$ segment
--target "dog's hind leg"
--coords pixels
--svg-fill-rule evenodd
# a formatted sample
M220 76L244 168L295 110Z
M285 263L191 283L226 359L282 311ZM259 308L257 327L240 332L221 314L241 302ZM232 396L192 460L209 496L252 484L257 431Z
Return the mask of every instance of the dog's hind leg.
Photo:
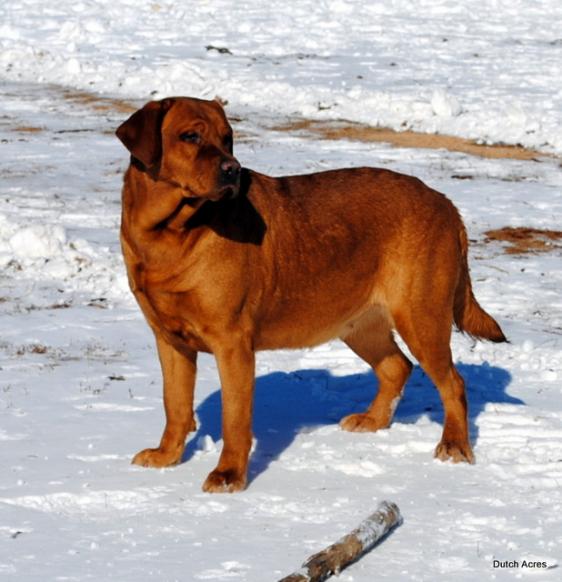
M450 343L452 324L452 309L436 303L429 312L427 304L415 311L410 306L400 313L394 314L397 330L421 365L438 389L443 403L445 416L442 438L435 450L435 457L441 460L450 459L454 462L475 462L469 439L467 405L464 381L453 364Z
M376 396L366 412L349 415L341 420L340 425L344 430L361 432L374 431L386 428L390 425L396 408L402 395L404 387L413 366L396 344L392 334L390 320L385 310L375 308L357 321L350 332L341 338L354 352L372 367L379 381L379 388Z

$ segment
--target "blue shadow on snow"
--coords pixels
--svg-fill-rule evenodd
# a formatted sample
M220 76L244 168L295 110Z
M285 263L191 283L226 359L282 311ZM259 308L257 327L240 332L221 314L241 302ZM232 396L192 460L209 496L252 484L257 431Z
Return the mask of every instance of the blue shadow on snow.
M297 434L317 427L337 424L341 418L349 414L366 410L377 390L377 381L372 371L340 377L332 376L328 370L317 369L273 373L256 378L253 425L257 446L250 459L249 476L250 482L267 469L271 461L280 456L291 444ZM456 363L456 367L465 380L469 405L469 427L472 443L476 443L478 438L477 418L488 403L504 403L524 405L524 401L507 395L506 389L512 378L507 370L491 366L486 363L479 365ZM422 415L437 423L443 424L443 409L437 389L419 366L415 366L395 415L393 423L415 423ZM193 456L198 438L208 434L216 441L221 438L221 403L220 390L216 390L197 407L199 425L196 434L190 438L183 457L184 462Z

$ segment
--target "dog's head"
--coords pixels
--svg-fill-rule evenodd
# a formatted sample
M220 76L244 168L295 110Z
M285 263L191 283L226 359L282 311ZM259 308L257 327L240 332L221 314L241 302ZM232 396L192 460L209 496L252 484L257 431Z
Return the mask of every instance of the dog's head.
M116 134L137 162L156 179L168 182L183 189L188 197L204 198L213 200L235 196L239 193L241 167L233 155L233 133L222 107L218 102L182 97L150 102L136 112L116 130Z

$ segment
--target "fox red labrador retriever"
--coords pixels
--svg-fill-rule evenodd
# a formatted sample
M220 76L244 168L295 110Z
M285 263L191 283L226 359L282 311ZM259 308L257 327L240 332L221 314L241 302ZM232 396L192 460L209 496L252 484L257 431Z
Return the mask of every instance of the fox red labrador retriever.
M146 467L167 467L181 461L187 435L195 428L193 404L197 352L212 352L216 358L222 386L222 427L224 444L218 465L208 476L202 488L210 492L231 492L245 488L252 435L252 409L256 350L309 347L339 337L373 368L379 381L378 393L366 412L345 417L340 424L347 431L375 431L389 427L412 366L394 341L393 330L398 332L441 393L445 413L443 434L434 454L438 459L474 462L469 440L464 382L451 361L450 338L453 324L470 335L498 342L506 340L498 324L479 306L472 292L467 260L467 235L458 212L449 199L412 177L383 169L357 168L275 178L242 167L233 155L233 132L219 102L180 97L149 102L120 126L116 134L132 155L124 180L121 240L131 288L155 336L162 369L166 423L159 447L138 452L132 462Z

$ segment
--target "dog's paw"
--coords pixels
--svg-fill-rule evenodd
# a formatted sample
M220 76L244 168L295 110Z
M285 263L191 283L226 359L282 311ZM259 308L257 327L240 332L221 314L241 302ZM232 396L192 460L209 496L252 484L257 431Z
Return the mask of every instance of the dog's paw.
M340 422L340 427L344 430L352 432L373 432L387 428L389 423L383 423L378 419L369 416L365 413L357 413L344 417Z
M465 462L471 464L475 464L475 458L470 445L467 441L466 443L448 442L443 440L436 446L434 457L442 461L445 461L449 460L455 463Z
M246 486L246 476L234 470L219 471L217 468L209 474L202 487L203 491L211 493L230 493L243 490Z
M177 465L180 461L182 456L182 452L165 450L158 448L154 449L145 449L136 454L132 460L132 464L140 465L144 467L161 468Z

